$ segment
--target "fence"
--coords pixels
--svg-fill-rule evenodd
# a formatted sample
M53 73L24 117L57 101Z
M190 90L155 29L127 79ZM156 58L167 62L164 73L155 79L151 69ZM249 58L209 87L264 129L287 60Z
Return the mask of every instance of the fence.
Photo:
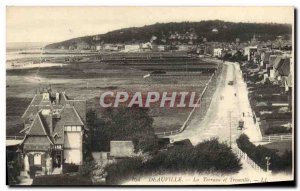
M262 138L262 142L278 142L291 141L293 137L292 134L288 134L286 135L279 135L263 136Z
M186 120L180 129L181 129L181 131L185 130L186 126L187 127L191 120L193 114L194 114L196 107L194 107L190 113ZM206 92L207 88L211 81L214 75L214 73L212 76L205 87L201 94L196 103L196 105L199 105L200 103L200 107L201 109L201 105L200 101L201 101L203 97L205 92Z
M156 133L157 136L162 137L168 136L180 133L181 131L182 133L181 129L177 129L177 130L170 131L158 133Z
M248 155L241 150L236 146L235 145L232 149L235 154L237 154L237 155L240 159L245 161L246 162L253 168L257 171L260 172L267 172L264 170L258 165L250 158L249 159Z
M6 136L6 140L21 140L25 137L22 136Z

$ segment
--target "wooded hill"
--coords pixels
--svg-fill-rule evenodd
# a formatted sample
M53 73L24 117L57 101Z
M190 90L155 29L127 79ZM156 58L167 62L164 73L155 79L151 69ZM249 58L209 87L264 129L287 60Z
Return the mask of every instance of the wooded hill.
M105 34L102 34L90 36L86 36L72 39L61 42L50 44L45 47L47 49L55 49L63 46L66 48L73 46L77 47L77 45L82 44L91 46L103 43L123 43L127 44L153 42L157 44L162 44L179 43L183 44L191 42L196 43L200 43L204 41L213 41L226 42L235 41L238 37L241 42L250 41L254 34L258 40L262 41L273 40L280 35L284 39L291 39L292 30L292 26L288 24L260 23L240 23L226 22L218 20L209 20L211 21L189 22L183 22L177 23L173 22L169 23L158 23L141 27L134 27L121 29L112 31Z

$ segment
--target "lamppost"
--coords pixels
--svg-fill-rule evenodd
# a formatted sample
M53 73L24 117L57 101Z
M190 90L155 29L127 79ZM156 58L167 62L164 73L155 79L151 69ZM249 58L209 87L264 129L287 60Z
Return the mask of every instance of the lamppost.
M229 145L231 149L232 140L231 139L232 136L231 133L231 112L233 111L228 111L229 123L229 135L230 133L229 138Z
M269 173L270 169L269 171L269 167L271 163L269 162L271 158L269 157L265 157L266 161L267 169L267 173Z

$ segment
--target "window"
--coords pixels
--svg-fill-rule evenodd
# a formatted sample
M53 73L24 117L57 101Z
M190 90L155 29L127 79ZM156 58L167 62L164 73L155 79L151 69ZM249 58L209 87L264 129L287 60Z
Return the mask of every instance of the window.
M41 154L35 154L34 157L34 165L41 165Z
M75 132L79 132L83 129L82 128L81 126L64 126L64 131L66 131L71 132L69 131Z

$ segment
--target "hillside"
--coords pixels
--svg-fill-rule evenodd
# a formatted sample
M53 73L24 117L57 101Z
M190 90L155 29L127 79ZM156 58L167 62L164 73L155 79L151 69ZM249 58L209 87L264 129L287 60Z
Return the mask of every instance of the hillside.
M172 23L158 23L142 27L134 27L121 29L98 35L81 37L68 40L61 42L50 44L45 47L47 49L56 49L64 46L65 48L81 46L90 46L102 43L143 43L151 41L158 44L166 44L187 43L191 41L194 43L199 43L204 40L209 41L221 41L226 42L233 41L237 38L239 38L241 42L248 41L255 35L261 41L273 40L279 35L284 37L284 39L290 39L292 32L292 26L287 24L259 23L240 23L226 22L218 20L214 20L212 21L190 22Z

